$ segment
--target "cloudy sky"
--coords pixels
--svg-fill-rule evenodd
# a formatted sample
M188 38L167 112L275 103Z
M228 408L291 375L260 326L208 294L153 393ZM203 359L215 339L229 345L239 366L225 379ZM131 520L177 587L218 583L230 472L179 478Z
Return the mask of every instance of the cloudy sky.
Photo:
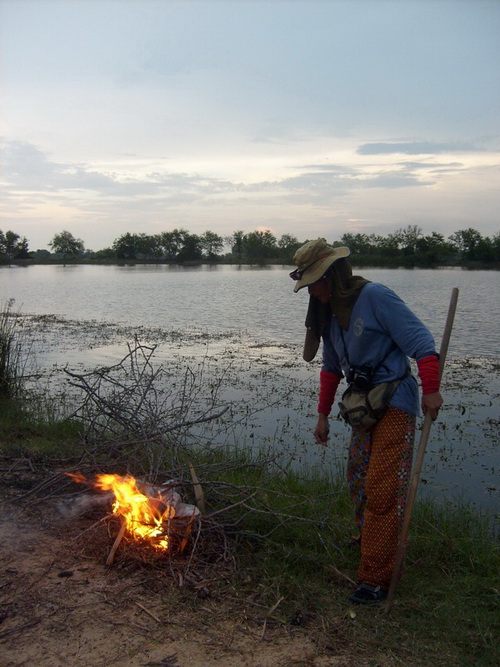
M445 236L471 226L487 237L500 232L500 0L0 0L0 132L2 136L0 230L10 229L28 238L30 249L46 248L54 234L67 229L93 250L109 246L124 232L153 234L181 227L200 234L209 229L222 235L268 227L277 237L289 232L302 240L322 236L333 242L346 232L386 234L415 223L426 233L437 231Z

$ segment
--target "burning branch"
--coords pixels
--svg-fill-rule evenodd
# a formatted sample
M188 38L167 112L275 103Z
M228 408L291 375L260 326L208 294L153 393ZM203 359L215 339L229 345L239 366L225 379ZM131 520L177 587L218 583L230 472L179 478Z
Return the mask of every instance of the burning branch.
M182 502L179 494L174 488L172 483L168 483L161 487L156 487L140 482L130 475L123 476L115 474L99 474L93 482L80 474L66 473L77 483L91 486L107 499L111 495L113 502L112 513L120 519L120 528L106 561L106 565L112 565L117 551L126 532L134 541L143 542L160 551L170 552L171 538L175 535L172 526L173 519L183 522L183 531L177 536L180 543L178 547L180 552L185 550L192 527L193 521L200 513L197 507ZM86 506L93 497L95 503L99 503L99 495L85 496Z
M119 532L111 549L106 561L106 565L110 566L113 563L116 552L123 538L127 526L126 522L122 516L121 523Z

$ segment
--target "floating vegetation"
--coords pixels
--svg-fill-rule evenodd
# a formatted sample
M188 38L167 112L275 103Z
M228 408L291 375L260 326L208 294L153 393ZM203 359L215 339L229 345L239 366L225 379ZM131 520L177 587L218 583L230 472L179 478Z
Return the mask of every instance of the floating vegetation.
M212 382L222 400L230 406L225 424L204 425L197 434L200 440L213 446L234 446L282 453L283 465L299 467L326 467L335 472L344 469L349 430L341 420L332 415L329 448L321 448L314 444L312 433L316 412L317 378L320 361L305 365L301 358L301 346L266 340L254 340L245 332L236 330L209 334L203 329L177 329L142 327L128 327L95 321L67 320L50 315L24 316L24 328L31 338L38 362L50 379L50 391L53 396L60 392L66 402L71 402L62 370L84 371L117 363L131 339L155 346L154 363L163 366L170 382L180 381L187 368L203 364L208 394ZM439 421L433 426L422 473L423 493L451 502L465 499L481 507L495 509L498 501L498 455L500 440L500 426L497 407L500 397L500 363L494 358L477 357L456 359L448 358L443 384L445 403Z

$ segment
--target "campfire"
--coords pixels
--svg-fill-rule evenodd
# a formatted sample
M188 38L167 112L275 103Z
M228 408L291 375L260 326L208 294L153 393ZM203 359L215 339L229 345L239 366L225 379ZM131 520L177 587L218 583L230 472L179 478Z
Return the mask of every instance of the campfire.
M190 533L193 521L201 513L195 505L183 503L179 494L176 490L173 482L169 482L159 487L147 484L130 475L98 474L93 482L80 474L66 473L73 481L87 485L99 492L100 497L94 496L96 503L112 499L112 514L120 518L121 527L106 563L111 564L120 543L125 534L130 539L139 543L146 544L158 551L168 551L171 545L172 533L179 537L179 528L182 524L182 534L179 544L180 551L184 550ZM92 499L86 501L86 505L92 504Z

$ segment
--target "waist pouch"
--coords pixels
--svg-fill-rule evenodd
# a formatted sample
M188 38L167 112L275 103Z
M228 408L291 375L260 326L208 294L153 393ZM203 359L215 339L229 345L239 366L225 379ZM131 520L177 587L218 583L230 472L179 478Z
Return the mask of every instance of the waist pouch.
M398 380L377 384L366 390L361 391L355 389L354 385L350 385L342 396L342 400L338 404L341 415L345 421L355 429L371 427L383 416L395 391L401 380Z

